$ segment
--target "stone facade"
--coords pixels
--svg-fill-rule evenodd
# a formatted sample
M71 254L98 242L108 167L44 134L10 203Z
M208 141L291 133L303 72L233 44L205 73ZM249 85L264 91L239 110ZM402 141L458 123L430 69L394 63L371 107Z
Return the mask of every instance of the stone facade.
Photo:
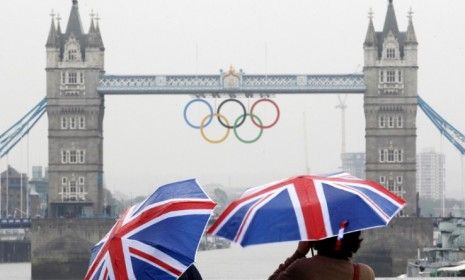
M36 219L32 221L31 236L31 275L32 279L61 279L83 279L87 270L90 258L91 249L111 228L115 224L115 219Z
M92 19L90 28L88 33L84 33L80 18L77 0L74 0L66 30L62 32L59 24L53 18L46 46L47 55L46 78L47 82L49 155L49 166L48 217L76 217L101 215L103 211L102 201L103 191L103 137L102 130L104 110L104 98L96 92L99 80L104 70L104 49L98 24Z
M387 227L365 231L362 234L363 241L360 249L355 255L355 261L369 264L374 270L377 277L396 277L406 272L408 261L417 257L418 248L433 247L433 222L432 218L400 217L392 220Z
M364 45L364 72L367 89L364 99L364 108L366 124L366 178L379 182L387 188L407 200L408 204L401 215L412 216L417 216L416 173L416 135L417 85L417 42L412 20L411 13L408 27L406 32L399 32L393 2L389 1L383 32L376 32L371 17Z

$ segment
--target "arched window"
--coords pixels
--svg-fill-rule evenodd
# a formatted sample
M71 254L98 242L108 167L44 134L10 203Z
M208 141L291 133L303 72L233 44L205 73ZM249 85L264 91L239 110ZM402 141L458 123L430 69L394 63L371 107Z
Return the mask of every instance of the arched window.
M390 83L395 83L396 81L396 71L392 70L388 70L387 73L387 82Z
M79 129L85 129L85 116L81 116L83 115L79 116Z
M379 162L383 163L384 161L385 163L386 157L385 159L385 154L384 150L379 150Z
M402 115L397 115L397 126L398 128L402 128L403 126L403 119Z
M394 150L390 149L388 151L387 161L390 162L394 162Z
M378 118L379 129L380 128L384 128L385 126L385 117L384 115L380 115Z
M71 36L65 45L64 58L65 62L72 62L81 61L81 54L80 47L79 43L74 36Z
M390 59L396 58L396 52L395 48L387 48L386 53L386 57Z
M85 163L85 150L78 150L78 157L79 163Z
M68 127L67 117L63 116L61 118L61 129L67 129Z
M62 150L61 153L61 162L65 164L66 163L68 162L68 154L66 150Z
M399 162L398 158L399 160L399 150L395 149L394 152L394 160L392 161Z
M385 176L380 176L379 179L379 183L383 185L385 184L386 178Z
M394 116L390 115L388 118L388 126L389 128L393 128L395 125L395 120Z
M77 60L77 49L73 48L69 49L68 50L68 59L69 61L73 61Z
M75 116L71 116L69 119L69 128L72 129L76 129L76 118Z

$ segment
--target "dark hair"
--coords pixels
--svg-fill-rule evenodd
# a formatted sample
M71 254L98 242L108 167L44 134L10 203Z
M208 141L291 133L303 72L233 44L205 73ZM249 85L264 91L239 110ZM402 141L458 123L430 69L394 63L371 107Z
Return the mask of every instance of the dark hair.
M196 267L192 264L178 279L179 280L202 280L202 278L199 272Z
M341 242L341 247L337 251L336 246L337 237L334 237L314 242L314 248L318 251L318 255L326 256L331 258L344 259L351 258L353 254L357 252L363 239L360 238L361 232L359 231L349 233L345 234Z

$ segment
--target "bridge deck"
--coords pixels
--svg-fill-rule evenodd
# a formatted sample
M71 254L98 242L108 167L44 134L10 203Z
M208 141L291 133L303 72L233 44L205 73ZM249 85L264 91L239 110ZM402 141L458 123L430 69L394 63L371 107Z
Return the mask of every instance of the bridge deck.
M310 75L246 75L241 72L237 73L233 72L226 73L220 72L220 75L105 75L101 77L99 85L97 89L100 94L130 94L206 94L236 93L253 94L275 94L324 93L328 94L332 93L361 94L366 91L366 87L363 74Z

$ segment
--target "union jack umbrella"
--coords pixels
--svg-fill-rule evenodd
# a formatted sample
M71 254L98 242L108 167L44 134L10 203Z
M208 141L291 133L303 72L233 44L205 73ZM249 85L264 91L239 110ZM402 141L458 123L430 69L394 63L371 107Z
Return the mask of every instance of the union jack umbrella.
M178 279L182 274L194 261L199 242L214 208L216 205L202 189L195 179L171 183L160 187L144 201L126 210L120 217L109 233L92 249L90 264L84 280L157 279Z
M339 227L344 226L343 231L348 232L384 226L406 205L406 201L392 193L377 183L372 181L359 179L347 173L340 173L329 176L299 176L249 189L238 199L231 203L208 230L207 233L223 237L246 246L251 245L286 241L309 240L320 240L342 234Z

